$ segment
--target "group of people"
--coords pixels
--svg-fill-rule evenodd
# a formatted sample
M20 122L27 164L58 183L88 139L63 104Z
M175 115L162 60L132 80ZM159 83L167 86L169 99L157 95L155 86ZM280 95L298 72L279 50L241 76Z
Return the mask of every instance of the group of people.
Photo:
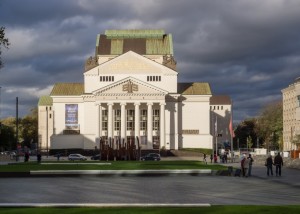
M276 176L281 176L281 169L283 165L283 159L280 154L279 151L278 154L275 156L274 161L271 155L269 155L265 162L265 166L267 167L267 174L268 176L271 175L273 176L273 165L275 165L276 169ZM252 170L252 165L254 161L250 153L248 157L246 157L246 155L243 156L241 162L241 172L243 177L246 177L251 176Z
M241 167L242 175L243 177L247 177L253 175L251 174L252 172L252 165L254 161L250 153L248 157L245 156L247 155L244 155L241 161Z
M281 169L283 165L283 159L280 154L278 151L278 153L275 157L273 162L273 159L271 155L270 154L266 160L265 165L267 168L267 174L269 177L270 173L273 177L273 165L275 165L276 169L276 176L281 176Z

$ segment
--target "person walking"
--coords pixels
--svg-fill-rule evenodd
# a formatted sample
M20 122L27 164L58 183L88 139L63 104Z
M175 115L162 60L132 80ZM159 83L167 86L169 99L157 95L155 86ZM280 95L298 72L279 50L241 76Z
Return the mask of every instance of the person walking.
M241 168L243 178L245 175L245 170L244 165L246 158L244 154L241 161Z
M252 174L252 165L254 161L251 155L250 153L247 159L249 159L249 165L248 172L248 176L251 176Z
M210 156L211 164L213 160L213 154L211 154Z
M283 159L280 154L280 152L278 152L277 156L275 156L274 160L274 164L276 168L276 176L279 176L277 175L281 176L281 168L283 165Z
M270 173L273 177L273 160L271 155L270 154L266 160L265 165L267 168L267 175L269 176Z
M214 163L217 163L217 154L214 154Z
M245 157L244 156L244 161L243 165L244 171L244 176L247 177L248 177L248 172L250 161L250 159L249 159Z
M206 155L204 152L203 157L203 161L206 165L207 164Z

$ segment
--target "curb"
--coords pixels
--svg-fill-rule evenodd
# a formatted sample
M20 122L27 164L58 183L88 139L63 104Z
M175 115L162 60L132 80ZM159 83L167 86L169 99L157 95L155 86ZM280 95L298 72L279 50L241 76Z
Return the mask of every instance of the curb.
M193 176L206 175L218 175L217 171L209 169L203 169L199 170L42 170L26 172L0 172L0 178L11 177L42 177L65 176L101 176L156 176L160 176L183 175L189 175Z
M115 176L113 175L122 176L147 176L154 175L152 176L165 175L173 175L184 174L197 175L208 174L208 175L212 174L212 170L208 169L203 169L201 170L52 170L50 171L48 170L30 171L30 175L46 176L49 175L56 176L62 176L66 175L73 176L91 175L100 176Z
M211 207L211 204L206 203L188 204L180 204L176 203L172 204L172 203L168 204L154 203L134 203L130 204L126 203L127 204L121 203L72 203L0 203L0 207L6 207L4 208L11 207L20 207L18 208L25 207L35 207L33 208L42 207L73 207L77 208L82 207L94 207L98 208L117 207Z

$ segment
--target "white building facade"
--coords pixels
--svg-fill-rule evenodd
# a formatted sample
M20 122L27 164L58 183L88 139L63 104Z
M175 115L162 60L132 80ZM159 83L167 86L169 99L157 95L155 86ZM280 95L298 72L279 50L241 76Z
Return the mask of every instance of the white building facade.
M214 151L215 150L219 151L220 149L227 150L232 150L233 148L232 141L233 141L232 137L233 133L232 124L232 102L229 96L225 95L213 95L210 99L211 122L211 132L213 136L214 147Z
M295 137L300 136L300 78L297 78L294 83L291 84L286 88L282 90L283 100L283 151L288 151L295 150L299 149L297 145L292 142L297 138Z
M77 149L88 150L99 148L100 140L108 144L112 142L131 142L145 150L158 149L176 150L182 148L212 148L213 139L210 128L210 98L212 94L209 84L201 82L181 83L177 81L179 73L176 69L176 63L173 52L172 36L161 30L109 30L102 34L97 36L95 56L88 59L83 73L84 83L59 83L55 84L49 96L41 97L39 104L39 141L40 149L45 150Z

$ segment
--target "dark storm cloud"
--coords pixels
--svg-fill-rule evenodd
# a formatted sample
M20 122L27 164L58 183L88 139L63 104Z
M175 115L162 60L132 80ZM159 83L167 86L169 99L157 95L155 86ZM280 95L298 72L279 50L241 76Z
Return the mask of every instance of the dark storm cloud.
M2 115L14 114L13 108L15 96L19 96L23 104L22 109L24 115L31 107L36 105L39 96L49 93L54 82L83 82L82 74L85 58L94 54L96 35L103 32L107 29L163 29L173 35L175 57L178 63L179 78L180 82L209 82L214 94L229 94L234 102L234 117L236 121L257 115L260 108L269 102L281 99L281 90L293 82L295 78L299 76L300 58L300 1L294 0L254 0L250 1L242 0L230 0L226 1L212 0L180 0L176 1L168 0L151 0L147 1L133 0L122 1L114 0L97 1L87 0L54 0L50 1L28 0L5 0L0 2L0 26L5 26L7 34L11 42L10 50L4 52L2 57L5 62L5 67L0 70L0 86L2 86Z

